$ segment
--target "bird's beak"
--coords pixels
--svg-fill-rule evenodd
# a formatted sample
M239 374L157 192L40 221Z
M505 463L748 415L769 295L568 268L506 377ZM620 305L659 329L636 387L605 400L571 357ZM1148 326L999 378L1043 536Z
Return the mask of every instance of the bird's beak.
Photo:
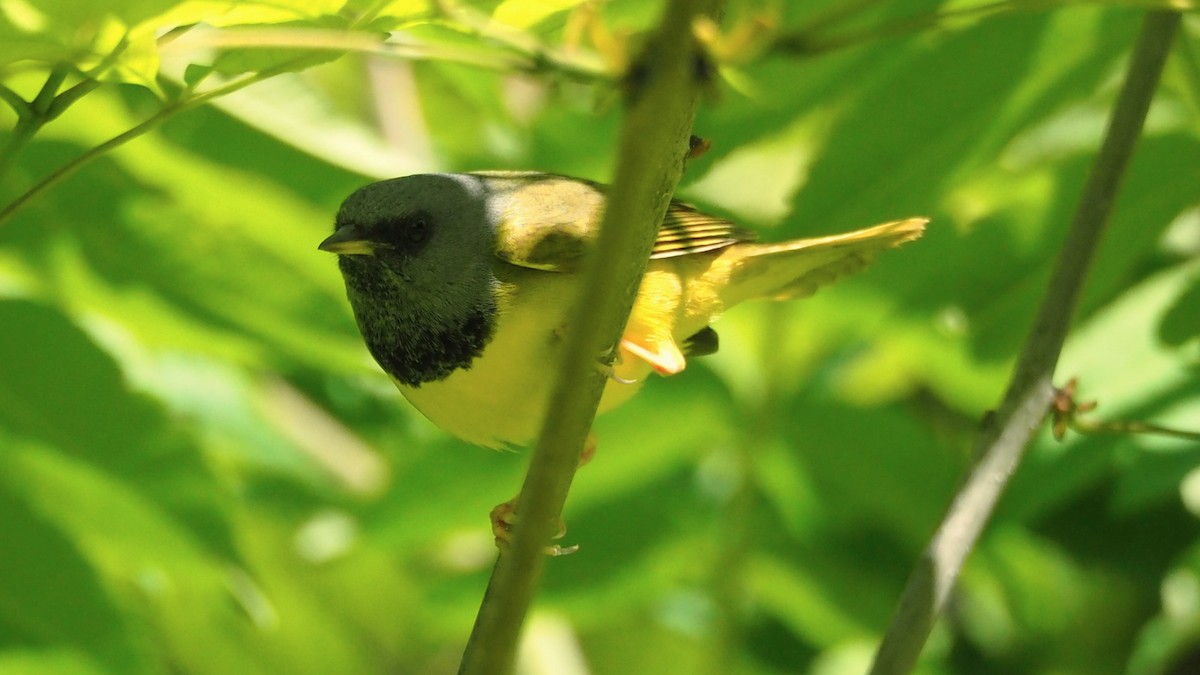
M345 225L336 230L333 234L319 244L318 249L324 251L340 255L374 255L374 244L366 239L361 231L353 225Z

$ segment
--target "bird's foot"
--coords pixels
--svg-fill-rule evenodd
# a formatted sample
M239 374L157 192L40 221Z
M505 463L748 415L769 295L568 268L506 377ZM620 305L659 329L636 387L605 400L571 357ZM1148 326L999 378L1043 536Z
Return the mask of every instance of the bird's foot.
M490 514L492 530L497 548L504 550L511 544L512 530L518 517L517 510L518 496L495 507ZM549 544L543 550L545 554L554 557L575 553L579 548L578 544L564 547L557 544ZM556 540L560 539L567 533L565 524L560 518L558 531L552 538Z
M504 550L511 543L512 529L518 517L517 510L519 495L495 507L490 514L490 519L495 542L497 548ZM598 443L594 432L589 432L579 456L577 467L582 467L591 461L595 454ZM544 551L547 555L554 556L567 555L576 552L579 548L578 544L566 547L553 544L545 547ZM566 535L566 524L560 517L558 531L552 538L557 541Z
M639 380L635 378L627 378L623 377L617 373L617 368L624 364L624 360L621 348L617 348L607 350L600 355L598 359L597 367L604 376L620 384L636 384ZM615 350L615 356L612 355Z

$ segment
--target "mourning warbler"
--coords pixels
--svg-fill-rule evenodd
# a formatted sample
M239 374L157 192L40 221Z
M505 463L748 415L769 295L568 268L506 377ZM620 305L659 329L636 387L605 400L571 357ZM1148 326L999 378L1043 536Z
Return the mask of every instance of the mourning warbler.
M477 173L413 175L369 184L350 195L339 209L334 232L318 248L337 254L352 309L369 351L407 399L439 427L471 443L492 448L526 444L537 435L560 359L567 322L581 287L581 264L595 244L605 200L605 187L591 182L535 172L481 172ZM666 376L683 371L689 356L715 352L718 340L710 324L725 310L747 299L800 299L841 277L859 271L881 251L921 236L926 219L899 220L844 234L774 243L756 243L754 233L674 200L666 214L620 344L620 351L599 408L608 410L633 396L652 371Z

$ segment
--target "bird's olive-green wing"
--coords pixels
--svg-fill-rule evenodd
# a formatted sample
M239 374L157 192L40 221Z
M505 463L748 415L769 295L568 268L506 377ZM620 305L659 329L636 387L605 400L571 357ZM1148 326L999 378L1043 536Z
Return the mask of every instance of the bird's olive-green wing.
M491 186L501 198L496 199L497 257L511 264L546 271L567 272L576 270L583 257L594 247L602 214L604 195L599 185L563 177L538 174L507 177ZM725 220L704 214L684 203L672 201L652 251L651 258L666 258L716 250L740 242L753 241L754 234Z
M671 202L659 232L650 258L666 258L717 250L737 243L753 241L756 237L753 232L737 226L729 221L702 213L691 206L677 201Z
M513 265L547 271L566 272L575 270L587 252L594 247L603 206L604 197L598 186L590 182L549 174L534 173L506 174L488 174L489 202L496 231L496 256Z

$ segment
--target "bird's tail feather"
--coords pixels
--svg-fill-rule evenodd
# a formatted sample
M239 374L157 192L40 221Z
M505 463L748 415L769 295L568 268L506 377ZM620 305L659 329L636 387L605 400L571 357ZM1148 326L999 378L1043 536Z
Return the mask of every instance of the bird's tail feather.
M738 247L743 257L722 296L726 307L752 298L791 299L805 297L840 278L860 271L873 261L879 251L897 246L921 237L928 219L911 218L886 223L843 234L771 244L752 244Z

